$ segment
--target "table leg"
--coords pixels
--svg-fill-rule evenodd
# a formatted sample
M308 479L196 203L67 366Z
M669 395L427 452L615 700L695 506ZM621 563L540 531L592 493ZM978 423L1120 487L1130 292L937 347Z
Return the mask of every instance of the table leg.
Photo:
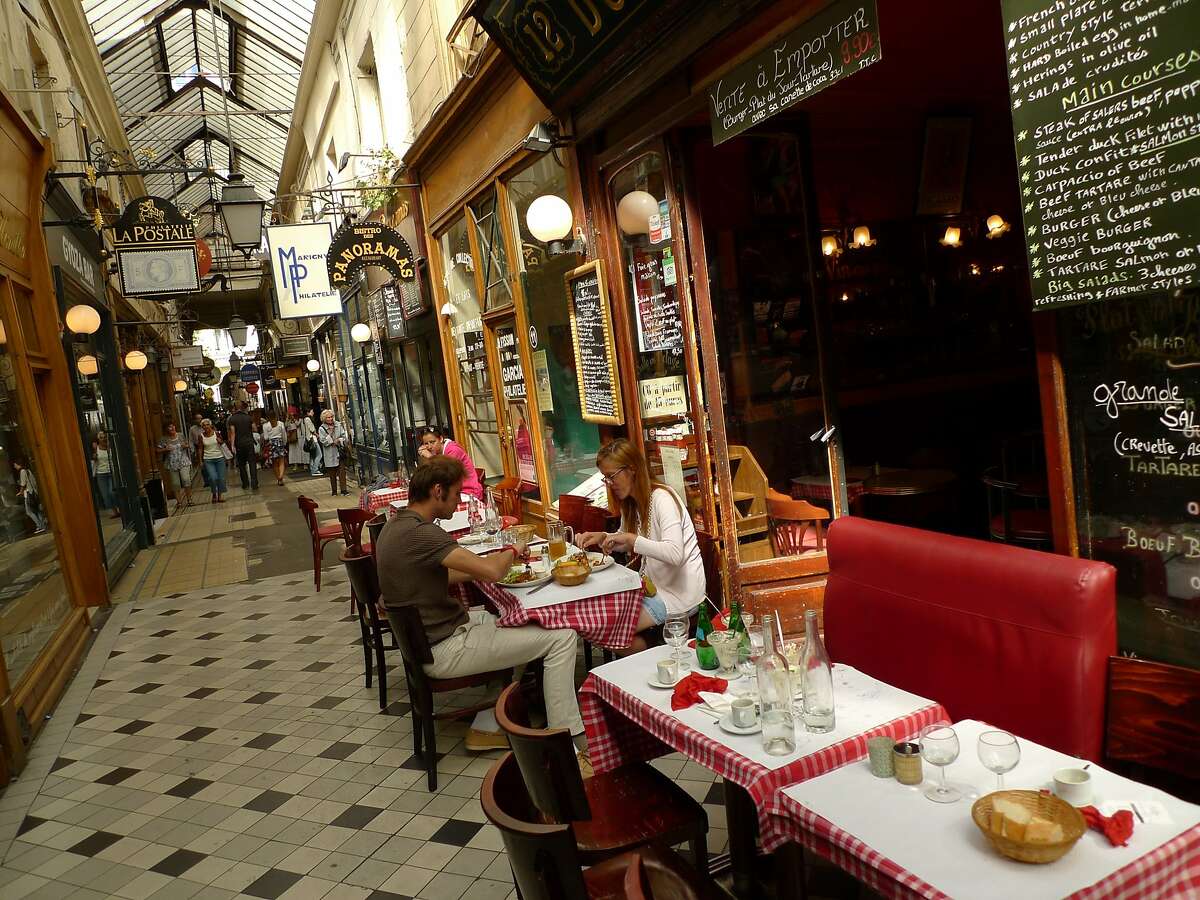
M758 832L757 812L753 801L745 789L726 779L724 783L724 795L729 843L729 853L732 872L734 893L739 897L748 898L756 896L758 892L753 874Z
M804 852L800 845L789 841L778 847L773 853L777 900L806 900Z

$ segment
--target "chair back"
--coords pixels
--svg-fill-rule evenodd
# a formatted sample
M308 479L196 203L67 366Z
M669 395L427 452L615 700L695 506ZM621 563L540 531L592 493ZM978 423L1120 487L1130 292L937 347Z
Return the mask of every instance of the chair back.
M589 503L586 497L568 494L561 494L558 499L558 517L561 522L569 526L577 532L584 530L583 525L584 512Z
M590 819L591 812L577 760L576 749L566 729L535 729L530 727L525 701L518 681L505 688L496 701L495 714L498 723L507 736L530 799L539 812L549 820L562 823Z
M792 499L779 496L768 496L766 502L770 535L775 554L779 556L799 555L810 549L824 550L824 522L830 519L830 512L805 500ZM806 535L811 529L815 536L810 540L806 540Z
M370 519L366 522L372 548L372 552L375 553L381 533L387 522L386 516L381 513Z
M656 844L642 846L631 854L631 861L626 869L622 886L624 900L698 900L702 897L710 896L703 887L703 877L687 864L675 852Z
M298 505L301 512L304 517L311 536L315 540L317 537L319 529L316 513L318 506L318 502L306 496L302 495L298 497Z
M609 512L606 508L588 504L583 509L579 530L590 532L603 532L607 530L607 521L610 516Z
M342 528L343 536L347 549L361 550L362 544L361 536L363 527L373 514L358 508L338 508L337 513L339 522Z
M370 624L375 617L375 609L380 599L380 590L374 556L362 554L361 549L348 548L341 553L339 558L345 567L349 578L356 609L361 624Z
M476 476L478 481L481 486L486 485L486 473L484 469L476 467L475 470Z
M519 893L523 900L582 900L588 896L577 851L575 836L569 824L541 824L536 810L531 802L513 752L507 752L493 765L480 787L480 802L486 817L500 832Z
M519 520L521 514L519 489L521 485L521 479L515 476L506 476L488 488L498 512L502 516L509 516Z
M1103 747L1107 666L1116 648L1115 570L1107 564L847 516L836 520L829 528L829 571L824 600L825 638L830 657L881 680L941 703L954 720L974 717L1067 754L1098 761Z

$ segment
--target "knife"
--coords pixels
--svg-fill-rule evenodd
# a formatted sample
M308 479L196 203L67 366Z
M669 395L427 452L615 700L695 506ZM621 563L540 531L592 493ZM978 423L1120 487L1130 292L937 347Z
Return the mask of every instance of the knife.
M550 580L539 586L533 589L528 592L527 596L534 594L546 587L554 583L553 578L550 579Z

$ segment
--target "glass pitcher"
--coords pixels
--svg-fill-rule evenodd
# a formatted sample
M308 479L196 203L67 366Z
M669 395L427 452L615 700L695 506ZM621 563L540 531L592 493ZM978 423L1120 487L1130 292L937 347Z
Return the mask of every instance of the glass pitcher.
M550 520L546 523L548 546L547 551L552 562L566 555L568 544L573 543L575 534L573 528L559 521Z

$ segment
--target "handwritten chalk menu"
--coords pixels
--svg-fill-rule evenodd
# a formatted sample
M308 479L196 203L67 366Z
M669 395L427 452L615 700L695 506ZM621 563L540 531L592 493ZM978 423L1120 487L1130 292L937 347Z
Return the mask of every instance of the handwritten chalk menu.
M1189 289L1176 298L1160 294L1076 307L1059 313L1059 342L1065 380L1081 553L1113 564L1118 570L1118 634L1121 650L1170 663L1200 667L1200 412L1200 294Z
M607 424L623 424L623 417L609 302L601 260L597 260L570 271L565 277L569 304L570 321L575 357L582 420Z
M418 317L428 311L429 306L421 289L419 280L414 280L410 282L399 281L399 303L401 316L406 320Z
M881 59L877 11L874 1L839 0L785 36L771 44L708 88L709 108L714 145L722 143L756 124Z
M642 418L654 418L664 416L678 416L688 414L688 405L685 378L681 374L639 380L639 395Z
M1197 284L1200 264L1200 79L1200 0L1062 2L1058 0L1004 0L1003 9L1013 120L1035 310L1166 290Z
M659 252L636 247L632 251L631 272L639 349L641 353L666 351L682 356L683 348L682 314L674 279L668 284L664 276L664 256L671 253L670 248Z
M514 328L508 326L499 328L495 331L503 392L507 400L520 400L527 396L525 383Z
M467 372L485 370L487 365L483 331L464 331L462 335L463 345L457 348L457 353L462 369Z

